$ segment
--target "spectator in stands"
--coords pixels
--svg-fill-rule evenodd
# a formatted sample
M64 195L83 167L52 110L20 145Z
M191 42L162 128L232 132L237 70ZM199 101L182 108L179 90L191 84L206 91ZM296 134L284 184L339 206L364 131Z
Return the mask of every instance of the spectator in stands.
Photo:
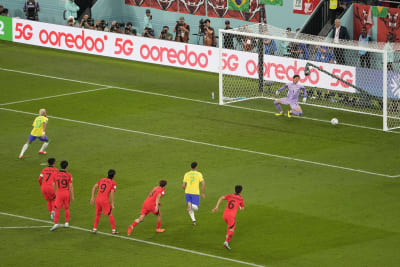
M252 51L253 47L253 42L254 42L253 38L252 38L248 36L241 36L240 39L243 43L242 45L243 51ZM247 24L244 24L241 30L243 32L250 32L250 31Z
M67 26L75 27L75 20L73 16L69 16L67 20Z
M0 12L0 16L6 16L7 18L8 14L8 9L6 8L2 8L4 9Z
M280 41L279 44L280 54L284 56L290 56L289 43L290 42L284 41ZM287 27L285 33L285 37L290 37L291 32L291 28L289 27Z
M146 9L146 13L144 17L144 29L148 28L151 29L153 28L151 23L152 17L150 10L151 9Z
M0 15L3 11L4 7L1 5L0 6Z
M159 36L159 39L168 40L172 40L173 36L170 32L169 34L169 28L168 26L164 26L162 31L161 32Z
M295 58L302 59L307 59L309 58L309 54L308 49L306 44L302 43L292 43L291 48L291 56Z
M151 38L155 38L154 30L151 28L145 28L142 36L145 37Z
M335 27L333 28L331 38L333 38L334 43L339 43L339 39L345 40L349 40L349 35L346 27L342 26L339 19L335 19ZM334 48L334 52L335 60L337 64L345 64L344 49L340 48Z
M110 32L119 33L124 33L121 30L121 25L115 21L113 21L110 27L110 31L109 29Z
M265 54L272 55L274 55L276 50L277 50L276 42L273 40L269 39L265 39L264 42L265 50Z
M371 67L370 58L370 53L366 51L361 51L360 49L359 53L360 57L360 63L361 67L365 68L369 68ZM371 41L371 38L367 32L367 31L366 27L363 27L361 33L359 37L359 46L366 47L368 47L368 42Z
M208 19L207 18L204 22L204 27L203 44L206 46L212 46L216 47L216 38L214 28L213 29L210 25L210 20ZM200 33L200 27L199 29L199 35Z
M28 20L33 20L37 21L39 20L38 15L38 13L40 10L39 2L35 1L37 0L26 0L25 3L24 7L24 11Z
M230 49L234 49L234 44L233 35L231 34L224 34L224 48ZM230 27L230 22L231 21L227 20L225 22L225 30L229 30L233 28Z
M387 39L387 43L385 44L384 49L385 50L387 51L387 71L393 71L394 54L393 45L393 35L394 34L390 33Z
M177 32L176 33L175 41L188 43L189 38L190 26L184 22L184 17L180 17L179 21L175 24L173 32Z
M334 56L332 52L331 52L327 46L317 46L317 48L315 56L315 61L329 63L333 63L334 61Z
M133 26L132 22L127 22L125 30L125 34L133 35L136 36L137 34L136 28L135 30L133 27ZM127 29L130 32L128 33L127 34Z
M95 29L98 31L108 31L107 24L108 23L104 20L97 20L96 22Z
M71 16L76 20L78 17L78 12L80 8L75 2L75 0L66 0L65 6L66 14L65 12L65 17L68 18Z
M80 28L89 29L94 29L94 26L93 19L89 18L89 15L85 14L87 15L84 15L82 19L80 24Z

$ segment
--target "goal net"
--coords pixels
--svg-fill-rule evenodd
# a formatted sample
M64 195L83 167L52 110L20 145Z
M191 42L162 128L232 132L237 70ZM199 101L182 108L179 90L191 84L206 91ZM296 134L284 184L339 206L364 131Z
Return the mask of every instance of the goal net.
M350 40L342 40L338 42L326 37L295 33L266 24L255 24L229 30L220 30L219 39L219 101L221 105L256 99L273 99L286 97L287 91L283 90L277 95L276 91L290 81L295 74L301 75L299 83L306 87L308 96L305 105L358 113L382 118L382 129L386 131L400 128L400 68L399 64L400 57L399 48L396 43L361 42Z

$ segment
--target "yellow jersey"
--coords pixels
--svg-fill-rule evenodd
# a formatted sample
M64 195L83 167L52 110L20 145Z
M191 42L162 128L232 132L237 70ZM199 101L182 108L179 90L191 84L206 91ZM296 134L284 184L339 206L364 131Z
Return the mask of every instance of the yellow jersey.
M32 125L33 127L32 132L31 130L31 135L34 136L43 136L43 128L44 124L47 124L48 120L48 118L44 116L39 116L37 117L36 117Z
M201 181L202 182L203 181L203 177L201 173L197 171L190 171L186 173L183 180L186 184L186 186L185 193L189 194L193 194L200 195L200 191L199 186Z

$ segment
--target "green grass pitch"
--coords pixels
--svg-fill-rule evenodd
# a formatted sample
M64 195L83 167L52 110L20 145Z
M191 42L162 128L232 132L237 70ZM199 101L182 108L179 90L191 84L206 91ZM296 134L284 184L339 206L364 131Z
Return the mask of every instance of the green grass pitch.
M2 174L0 209L0 266L147 266L245 266L249 264L271 266L400 266L400 231L399 134L379 132L382 122L380 118L303 106L305 118L275 117L273 102L265 100L247 101L230 106L219 106L210 93L218 93L218 75L185 70L0 42L0 115L2 127L0 142L0 158ZM75 201L71 205L71 226L78 227L49 232L50 220L37 180L39 174L48 157L56 157L57 163L66 158L70 163L69 170L74 177ZM116 169L117 188L114 215L120 238L83 231L93 227L94 207L89 204L91 188L111 168ZM156 218L150 215L135 230L131 238L153 243L145 243L125 238L127 228L138 215L145 197L160 179L167 179L166 195L162 199L163 226L167 232L155 234ZM221 195L232 193L236 184L242 184L246 210L238 211L236 232L231 242L232 252L223 248L226 226L222 218L223 206L216 215L210 212ZM185 209L184 193L181 187L183 176L195 159L206 180L206 198L201 200L200 210L196 214L198 225L194 228ZM36 140L20 161L18 155L30 132L33 119L40 108L46 108L49 116L47 134L51 139L47 156L37 155L40 145ZM111 233L108 219L102 216L98 231ZM327 122L335 116L341 122L336 128ZM43 222L5 215L5 213L47 221ZM6 227L45 226L49 227L12 229ZM64 78L56 79L26 73L33 73ZM107 86L113 88L81 92ZM60 223L65 220L61 211ZM68 79L93 83L79 83ZM361 125L369 128L350 126ZM196 254L178 248L190 250Z

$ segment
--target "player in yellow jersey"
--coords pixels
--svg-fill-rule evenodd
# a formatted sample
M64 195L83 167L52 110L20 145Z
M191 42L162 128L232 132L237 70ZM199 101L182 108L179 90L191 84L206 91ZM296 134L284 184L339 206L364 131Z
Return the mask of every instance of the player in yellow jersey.
M191 171L187 172L184 177L182 186L185 191L185 194L187 206L187 210L192 220L193 225L196 225L196 220L194 215L194 211L197 211L200 203L200 182L202 185L202 192L201 194L202 198L205 198L205 182L201 173L197 171L197 162L193 162L191 165Z
M36 117L32 125L34 127L33 128L27 142L23 147L21 152L19 156L20 160L23 156L28 147L34 140L38 138L40 141L44 142L39 152L39 154L44 154L48 153L44 150L47 148L49 141L48 137L47 137L45 132L48 121L47 115L45 109L40 109L39 114L40 116Z

